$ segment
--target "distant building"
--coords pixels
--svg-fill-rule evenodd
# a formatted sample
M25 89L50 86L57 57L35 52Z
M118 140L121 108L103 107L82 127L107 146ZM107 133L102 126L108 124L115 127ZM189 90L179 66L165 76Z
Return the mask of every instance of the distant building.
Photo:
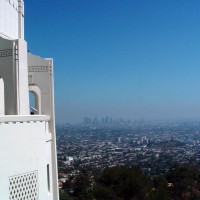
M84 120L84 125L91 125L91 119L89 117L85 117Z
M58 187L57 170L56 147L55 127L54 106L54 102L53 59L45 59L27 52L27 44L24 38L24 0L0 0L0 137L0 199L3 200L58 200ZM29 95L29 91L34 94L35 107L30 110Z
M122 142L122 138L120 137L118 137L118 142L121 143Z

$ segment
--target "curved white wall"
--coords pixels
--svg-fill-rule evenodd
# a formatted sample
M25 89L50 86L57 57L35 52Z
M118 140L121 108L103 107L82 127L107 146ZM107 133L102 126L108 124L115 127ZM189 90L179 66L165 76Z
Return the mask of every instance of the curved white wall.
M19 18L18 9L18 0L0 0L0 36L1 36L8 39L18 39L19 37Z

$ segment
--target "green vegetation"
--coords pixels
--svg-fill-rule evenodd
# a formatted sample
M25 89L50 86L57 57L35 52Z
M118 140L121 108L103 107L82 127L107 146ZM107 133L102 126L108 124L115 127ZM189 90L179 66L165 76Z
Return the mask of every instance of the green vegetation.
M198 199L200 196L199 185L200 187L200 175L199 171L197 167L193 165L174 165L170 170L170 171L167 178L169 182L173 183L173 186L171 191L174 198L178 200L181 199Z
M104 170L103 173L96 177L96 184L94 188L94 195L97 200L110 199L114 199L118 200L122 199L126 200L134 198L135 199L139 199L141 200L146 199L148 187L148 182L147 178L143 173L138 167L135 166L131 168L121 167L115 167Z
M175 164L169 171L165 176L156 176L152 178L146 176L143 172L138 166L126 167L114 167L105 169L103 172L96 174L94 178L91 174L84 170L80 174L78 177L71 179L64 184L63 189L64 190L61 194L61 200L70 200L69 196L67 196L67 192L71 197L71 199L78 200L136 200L200 200L200 175L199 170L196 166L190 165L183 165Z
M74 200L67 194L68 193L62 190L60 190L59 193L60 200Z

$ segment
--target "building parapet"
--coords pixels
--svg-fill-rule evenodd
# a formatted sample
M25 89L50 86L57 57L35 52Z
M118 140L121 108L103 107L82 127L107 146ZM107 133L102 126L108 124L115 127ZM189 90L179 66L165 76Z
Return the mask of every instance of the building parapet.
M23 122L38 121L48 121L50 120L50 116L42 115L20 115L22 116L16 115L18 116L14 115L5 115L7 116L3 115L5 116L0 116L0 123L16 122Z

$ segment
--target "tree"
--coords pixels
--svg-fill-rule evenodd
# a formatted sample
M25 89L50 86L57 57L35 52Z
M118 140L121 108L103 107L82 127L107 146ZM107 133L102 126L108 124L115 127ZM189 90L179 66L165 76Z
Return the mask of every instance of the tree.
M60 200L72 200L72 198L70 198L68 194L64 191L63 190L59 190L59 194Z
M147 199L149 189L148 180L147 178L140 169L139 167L135 166L134 166L130 168L124 167L118 167L108 168L103 171L102 174L100 174L95 178L96 182L96 184L93 191L94 191L94 195L97 200L102 200L104 199L109 200L113 199L120 200L128 200L132 199L139 200L143 200Z
M158 177L154 177L153 182L153 183L151 191L149 198L152 200L170 200L171 198L171 196L169 190L167 186L167 179L166 181L165 177L161 176L156 176Z
M195 196L192 191L194 183L199 180L199 172L196 166L192 165L184 165L176 164L171 168L167 177L168 181L172 183L173 184L172 193L173 197L178 200L191 199Z
M75 199L82 200L86 200L93 199L93 196L91 190L91 185L92 181L91 180L91 176L86 170L82 170L80 174L79 175L75 180L74 186L74 190L73 197L74 195Z

